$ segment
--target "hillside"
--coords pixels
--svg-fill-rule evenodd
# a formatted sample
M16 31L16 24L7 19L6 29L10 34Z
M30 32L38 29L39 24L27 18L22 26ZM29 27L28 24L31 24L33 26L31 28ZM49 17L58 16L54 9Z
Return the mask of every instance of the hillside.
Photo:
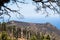
M53 25L49 23L29 23L25 22L13 21L9 21L8 23L7 21L7 26L13 26L14 25L18 27L27 28L27 27L30 28L26 30L29 30L35 33L41 32L45 34L49 34L53 39L53 37L57 39L55 40L59 40L60 36L60 30L59 30Z

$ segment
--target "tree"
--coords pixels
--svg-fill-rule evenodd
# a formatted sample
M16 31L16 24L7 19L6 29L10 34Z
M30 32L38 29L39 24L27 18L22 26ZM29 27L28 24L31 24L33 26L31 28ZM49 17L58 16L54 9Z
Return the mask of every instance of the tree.
M43 40L44 39L44 35L43 34L40 36L40 40Z
M45 36L43 40L51 40L49 35L48 35L46 36Z
M44 0L32 0L33 2L32 4L37 4L35 5L36 6L36 10L38 12L39 10L44 9L44 11L43 11L44 14L44 11L47 13L47 17L49 15L49 12L47 12L48 10L46 10L48 8L51 10L55 13L57 12L58 14L60 14L60 0L46 0L45 2ZM13 12L14 13L14 12L20 14L20 16L22 16L23 19L23 15L20 12L18 12L18 10L14 10L14 9L7 7L7 5L4 4L8 4L12 2L12 4L16 4L16 5L18 8L21 8L19 6L18 3L20 3L20 4L23 3L23 4L26 4L26 2L25 2L26 0L22 0L21 2L20 0L0 0L0 16L2 15L5 14L9 16L10 19L11 15L8 13ZM53 4L55 3L56 5L54 6ZM54 7L57 6L58 8ZM0 17L0 18L3 18L3 17ZM42 4L40 5L40 4ZM41 5L43 5L41 6ZM48 3L49 3L49 4Z
M41 39L42 37L39 32L36 34L37 40L43 40Z
M15 39L17 40L18 36L18 31L15 25L14 25L12 29L13 31L13 37L17 38Z
M37 40L37 37L34 35L32 35L30 39L31 40Z
M2 30L2 26L0 22L0 32Z
M0 40L11 40L8 35L5 31L3 31L0 37Z
M2 24L2 31L6 31L6 23L4 21Z
M44 9L43 13L46 12L47 14L46 16L48 16L49 15L49 12L48 12L47 7L48 9L54 12L54 15L55 13L60 14L59 10L60 11L60 0L47 0L47 1L44 1L44 0L33 0L35 4L36 3L36 5L35 5L37 7L36 10L37 12L39 12L39 9L41 11L41 9ZM41 5L39 4L42 3ZM58 8L56 8L57 6ZM54 3L56 3L54 4ZM55 4L57 4L55 5ZM41 6L42 5L42 6ZM53 13L52 13L53 14Z
M48 34L46 38L46 39L50 40L50 36Z
M3 19L5 17L1 17L1 15L5 14L9 16L10 19L11 15L9 14L10 12L15 13L13 12L20 14L18 15L22 16L23 19L23 15L19 12L18 11L8 7L4 4L6 4L11 3L9 2L13 1L11 2L16 4L18 8L20 8L17 4L17 2L21 3L25 3L24 2L16 0L0 0L0 15L0 19Z

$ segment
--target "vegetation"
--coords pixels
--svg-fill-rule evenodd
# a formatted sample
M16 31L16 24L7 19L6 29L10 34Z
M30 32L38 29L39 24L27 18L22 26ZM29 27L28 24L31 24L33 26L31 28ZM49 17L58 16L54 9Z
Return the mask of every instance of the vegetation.
M30 30L29 31L26 29L27 27L24 28L23 27L18 27L14 25L13 26L7 26L7 24L4 22L3 23L0 23L0 40L18 40L18 38L26 38L27 40L51 40L50 35L49 34L47 35L48 34L40 33L40 32L38 32L36 33ZM21 28L23 29L21 30ZM55 40L55 37L54 40ZM22 32L23 32L23 33ZM22 34L21 33L22 33ZM23 36L22 35L23 35ZM22 36L22 37L21 37Z
M30 40L37 40L37 37L34 35L32 35Z
M7 33L8 32L2 31L4 32L1 32L0 36L0 40L11 40Z
M50 35L48 35L45 37L44 34L43 35L40 35L40 33L37 34L36 33L32 32L29 30L29 33L28 30L24 31L24 28L21 30L21 28L20 29L19 28L18 29L16 28L17 26L15 27L15 26L8 26L6 24L4 21L3 23L0 23L0 40L10 40L11 35L13 38L16 38L16 39L19 38L19 36L23 35L25 39L25 36L27 37L27 38L30 37L30 40L50 40L51 38L50 38ZM39 11L41 10L44 9L44 11L42 11L43 14L45 12L47 13L47 17L50 13L46 10L47 8L50 9L51 11L53 11L53 14L57 13L60 14L60 0L47 0L47 1L44 1L44 0L32 0L33 1L33 5L35 3L35 6L36 6L36 11ZM17 4L22 3L25 4L25 0L22 1L19 1L19 0L0 0L0 18L4 19L4 17L2 17L3 14L5 14L9 16L9 19L11 16L9 13L17 13L20 14L19 16L22 16L23 19L23 15L21 15L21 13L19 11L8 7L7 5L11 5L9 3L16 4L17 7L18 7L18 9L20 9L19 5ZM49 3L49 5L46 4ZM56 5L53 5L55 3ZM30 33L31 33L31 36L30 36ZM42 5L40 5L41 3ZM23 33L23 31L25 32ZM40 7L42 7L40 8ZM57 8L57 7L59 7ZM24 35L25 34L25 36ZM33 35L33 34L35 34ZM13 40L15 40L13 39ZM40 2L40 3L39 3ZM7 5L6 5L7 4ZM49 14L48 13L49 13ZM22 32L21 32L22 31ZM29 34L29 35L28 35Z

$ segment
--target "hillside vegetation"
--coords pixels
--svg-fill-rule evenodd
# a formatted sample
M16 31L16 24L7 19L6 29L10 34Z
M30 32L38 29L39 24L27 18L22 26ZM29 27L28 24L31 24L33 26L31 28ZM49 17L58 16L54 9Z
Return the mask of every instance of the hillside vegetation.
M60 30L59 30L55 27L49 23L42 23L44 24L40 23L42 24L37 23L33 23L21 22L15 21L12 21L5 23L6 22L0 23L0 40L60 40Z

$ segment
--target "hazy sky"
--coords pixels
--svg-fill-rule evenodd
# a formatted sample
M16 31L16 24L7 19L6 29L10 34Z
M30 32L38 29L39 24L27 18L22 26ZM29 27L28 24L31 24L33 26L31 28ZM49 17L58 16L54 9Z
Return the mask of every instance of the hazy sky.
M52 14L47 17L45 17L46 16L46 14L42 14L42 11L39 12L39 13L36 13L36 11L35 11L36 7L34 5L33 6L31 1L29 1L29 4L24 4L24 5L23 4L19 4L20 7L20 11L19 11L24 16L24 19L18 19L19 18L19 15L17 14L10 13L11 16L10 20L18 20L18 21L24 21L24 22L32 22L32 23L46 23L47 22L51 23L53 25L60 29L60 16L58 14L55 14L55 15ZM11 6L11 5L8 5L8 7L14 9L18 10L19 8L17 8L15 4ZM47 9L49 13L54 13L51 10ZM7 21L8 18L8 16L5 16L5 21ZM27 0L26 2L28 2ZM16 15L18 16L16 17ZM1 19L0 21L2 21ZM10 3L10 4L12 4ZM18 18L17 18L18 17Z

